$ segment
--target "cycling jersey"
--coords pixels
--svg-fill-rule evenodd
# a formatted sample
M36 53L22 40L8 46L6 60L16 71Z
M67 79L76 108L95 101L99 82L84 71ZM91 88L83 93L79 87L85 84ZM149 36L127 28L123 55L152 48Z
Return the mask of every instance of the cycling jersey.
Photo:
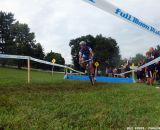
M92 51L93 50L89 47L87 47L85 48L80 50L79 55L81 55L84 60L89 60L90 58L90 54Z

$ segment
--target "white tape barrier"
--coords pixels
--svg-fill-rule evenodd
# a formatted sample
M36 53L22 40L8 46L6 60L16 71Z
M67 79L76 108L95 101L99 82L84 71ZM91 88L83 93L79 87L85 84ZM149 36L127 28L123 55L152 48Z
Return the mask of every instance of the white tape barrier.
M147 63L144 65L138 68L137 70L140 70L144 68L154 64L159 62L160 61L160 57L159 57L155 59L148 63Z
M56 64L54 64L50 62L42 60L37 59L27 56L12 55L0 54L0 58L7 59L15 59L26 60L30 59L29 60L40 63L49 65L57 67L59 67L71 70L74 72L81 74L85 74L84 73L73 69L70 67L62 65Z
M134 72L137 71L141 71L142 69L157 63L160 61L160 57L159 57L155 59L150 62L147 63L140 67L138 67L130 71L125 72L120 74L115 74L115 75L119 76L123 76L122 75L130 73L134 71Z
M132 71L128 71L120 74L113 74L116 76L122 76L129 73L135 72L137 70L130 70Z
M103 10L104 11L109 13L122 19L137 26L138 27L147 31L155 35L160 37L160 30L157 29L151 25L150 25L135 17L119 8L113 5L105 0L82 0L90 4Z
M22 59L26 60L29 59L29 56L25 56L13 55L0 54L0 58L7 59Z

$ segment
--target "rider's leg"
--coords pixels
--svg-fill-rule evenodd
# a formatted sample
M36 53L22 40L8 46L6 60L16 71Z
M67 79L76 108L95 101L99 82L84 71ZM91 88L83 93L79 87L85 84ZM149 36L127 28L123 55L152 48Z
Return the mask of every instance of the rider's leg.
M91 64L90 62L89 66L90 72L93 76L95 74L95 70L92 62Z
M85 61L83 58L80 62L80 65L84 70L86 66Z
M86 74L86 63L84 59L83 59L80 64L81 67Z

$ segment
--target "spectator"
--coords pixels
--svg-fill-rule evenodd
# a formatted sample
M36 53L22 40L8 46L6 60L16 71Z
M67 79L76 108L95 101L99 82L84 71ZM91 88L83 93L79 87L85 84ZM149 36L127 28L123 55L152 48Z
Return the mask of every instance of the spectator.
M149 49L150 55L151 56L153 60L159 57L160 55L158 51L152 47ZM153 67L153 80L157 80L157 75L158 77L157 73L158 74L156 71L157 68L159 68L159 64L154 64Z
M118 70L115 68L113 71L113 76L116 77L118 76L115 74L118 74Z
M159 52L155 49L152 47L149 49L150 57L153 59L155 59L159 57Z
M142 70L138 70L137 73L137 78L139 83L143 82L142 81L142 79L141 74ZM141 65L140 62L139 64L138 62L138 69Z
M153 85L155 78L160 84L160 60L159 62L151 65L142 69L137 71L137 76L138 82L146 82L146 80L148 85ZM146 54L146 58L143 60L139 61L138 66L138 68L146 64L147 63L148 63L159 57L160 57L160 52L152 47L151 47L147 53ZM123 73L129 71L130 71L129 60L128 62L126 58L125 61L127 62L123 65L122 65L120 69L117 69L117 73L120 74L118 73ZM123 75L122 76L122 77L126 77L126 78L130 76L129 74L125 74ZM115 71L112 72L115 74Z
M125 72L130 71L130 69L131 71L130 66L128 62L127 65L125 67ZM128 74L125 74L125 78L129 78L130 77L130 73L126 73Z
M147 84L149 85L153 85L153 66L151 65L147 67L146 68L145 73L146 71ZM149 52L147 52L146 55L146 63L147 63L153 60L151 57Z
M160 63L159 61L156 65L156 79L158 82L159 84L160 82Z
M111 68L109 68L108 72L108 76L111 77L113 77L113 72Z
M145 68L143 68L140 72L141 82L145 82L146 80L145 72ZM143 66L145 64L145 60L141 60L140 62L140 66Z
M109 76L108 72L109 70L107 66L106 68L106 74L105 72L106 76L107 78Z

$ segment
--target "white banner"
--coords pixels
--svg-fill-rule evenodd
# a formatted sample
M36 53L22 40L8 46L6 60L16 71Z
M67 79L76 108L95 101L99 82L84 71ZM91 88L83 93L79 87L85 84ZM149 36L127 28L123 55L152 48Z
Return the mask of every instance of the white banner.
M29 58L29 56L25 56L13 55L0 54L0 58L7 59L25 59L25 60Z
M137 26L138 27L147 31L155 35L160 37L160 30L157 29L151 25L144 22L136 17L135 17L132 15L113 5L105 0L82 0L90 4L103 10L104 11L109 13L122 19Z

